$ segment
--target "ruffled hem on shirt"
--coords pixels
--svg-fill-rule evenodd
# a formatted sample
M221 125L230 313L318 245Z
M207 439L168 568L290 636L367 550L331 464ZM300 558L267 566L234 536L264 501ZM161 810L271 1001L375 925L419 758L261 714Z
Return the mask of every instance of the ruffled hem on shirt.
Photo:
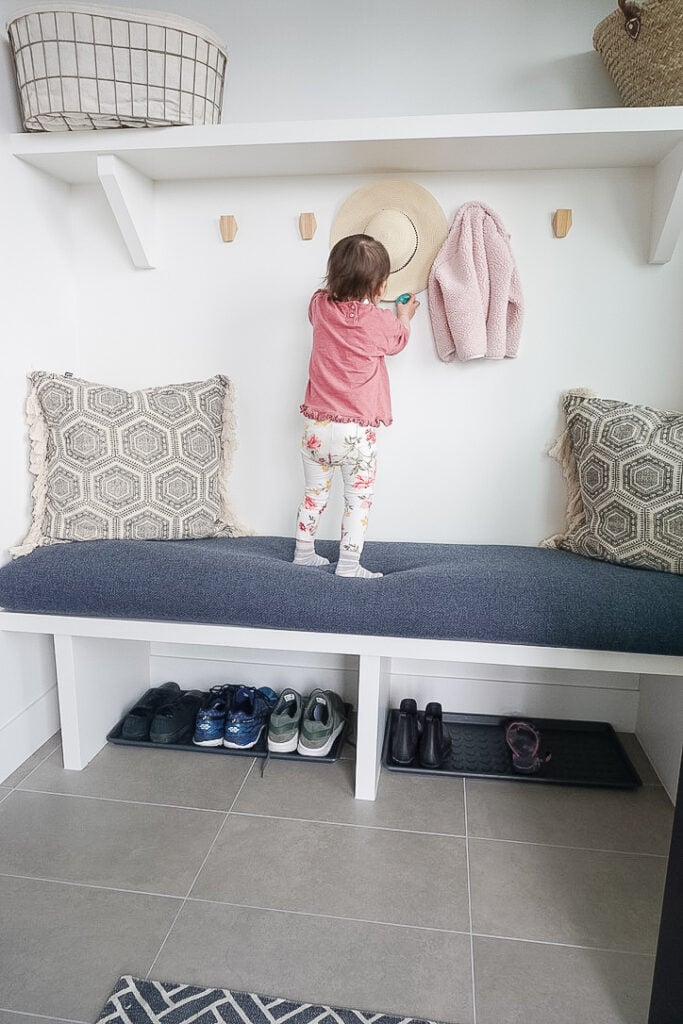
M387 422L379 418L371 420L361 418L348 415L341 415L318 409L302 404L299 411L307 418L313 420L322 421L327 420L335 422L344 423L352 422L363 426L376 428L382 425L388 426L392 423L391 419Z

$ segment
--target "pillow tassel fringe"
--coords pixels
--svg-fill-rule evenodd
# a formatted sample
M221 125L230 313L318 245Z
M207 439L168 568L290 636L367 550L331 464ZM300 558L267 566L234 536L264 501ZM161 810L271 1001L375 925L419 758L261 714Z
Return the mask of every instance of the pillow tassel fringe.
M27 554L45 542L40 528L45 516L47 497L47 452L48 430L35 392L32 387L26 402L26 418L29 430L30 453L29 462L29 471L35 478L32 490L32 504L33 508L32 523L28 533L22 543L8 549L11 557L16 558Z
M567 523L564 531L545 538L539 542L539 547L548 548L560 548L567 532L575 531L585 525L585 512L581 496L577 462L573 453L570 438L569 431L566 427L548 449L547 454L560 464L567 487ZM575 388L566 392L563 398L572 397L590 398L594 396L594 390L587 388Z
M216 532L216 536L228 537L251 536L255 535L256 531L243 525L233 510L231 504L228 483L232 467L233 454L237 447L237 431L234 404L235 389L231 380L223 378L226 385L221 438L222 450L222 470L220 477L221 514L223 521L223 525L219 526Z

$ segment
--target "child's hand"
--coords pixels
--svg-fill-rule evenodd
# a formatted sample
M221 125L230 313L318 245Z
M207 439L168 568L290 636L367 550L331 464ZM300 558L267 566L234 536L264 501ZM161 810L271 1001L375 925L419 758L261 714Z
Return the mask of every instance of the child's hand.
M396 315L401 320L411 320L420 304L413 293L411 294L409 299L405 304L399 303L396 304Z

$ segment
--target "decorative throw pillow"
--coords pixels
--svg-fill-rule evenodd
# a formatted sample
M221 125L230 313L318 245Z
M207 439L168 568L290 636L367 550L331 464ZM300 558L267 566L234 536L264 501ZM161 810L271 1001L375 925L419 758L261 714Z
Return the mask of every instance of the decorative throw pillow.
M656 410L649 407L596 398L584 389L567 392L563 400L567 427L550 453L561 463L568 486L568 523L566 532L543 541L543 546L564 548L586 556L631 566L682 574L683 570L683 414Z
M40 546L59 542L107 539L166 540L242 535L244 531L230 507L226 478L236 444L232 383L221 374L202 382L170 385L131 392L53 373L35 372L29 376L32 386L26 407L31 441L30 470L34 474L32 526L23 543L10 551L16 558Z

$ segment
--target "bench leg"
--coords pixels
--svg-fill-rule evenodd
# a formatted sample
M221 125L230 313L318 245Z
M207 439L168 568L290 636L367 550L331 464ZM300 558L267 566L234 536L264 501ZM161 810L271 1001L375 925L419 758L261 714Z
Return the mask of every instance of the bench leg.
M55 635L54 640L64 768L78 770L83 769L105 744L107 734L124 713L150 685L149 642Z
M381 753L387 712L389 707L389 659L375 656L361 656L359 658L357 715L356 764L355 795L356 799L375 800L381 765Z

